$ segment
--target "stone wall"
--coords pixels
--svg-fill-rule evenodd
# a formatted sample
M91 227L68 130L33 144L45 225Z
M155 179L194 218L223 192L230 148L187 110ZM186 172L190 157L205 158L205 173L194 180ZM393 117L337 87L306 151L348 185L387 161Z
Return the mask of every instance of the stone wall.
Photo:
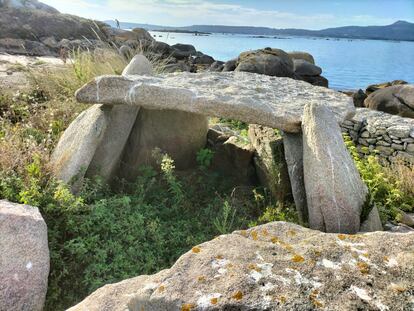
M352 120L347 120L341 125L343 132L348 133L356 144L359 151L363 155L376 154L392 163L397 160L402 160L410 163L414 163L414 119L400 117L382 112L371 110L364 108L358 108L356 114Z

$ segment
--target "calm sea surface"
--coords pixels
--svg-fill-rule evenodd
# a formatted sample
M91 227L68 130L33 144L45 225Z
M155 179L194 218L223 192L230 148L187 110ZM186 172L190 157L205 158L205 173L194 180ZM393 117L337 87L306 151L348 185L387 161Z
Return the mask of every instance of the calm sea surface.
M274 38L270 37L264 38L255 38L251 36L242 35L215 34L208 36L196 36L189 34L150 32L156 39L167 43L171 45L177 43L192 44L200 51L213 57L218 60L226 61L238 56L240 52L267 47L279 48L288 51L307 51L313 55L317 63L323 70L323 75L329 80L331 88L344 90L360 88L364 89L370 84L399 79L414 83L414 42L402 42L370 40L327 39L323 38L298 37Z

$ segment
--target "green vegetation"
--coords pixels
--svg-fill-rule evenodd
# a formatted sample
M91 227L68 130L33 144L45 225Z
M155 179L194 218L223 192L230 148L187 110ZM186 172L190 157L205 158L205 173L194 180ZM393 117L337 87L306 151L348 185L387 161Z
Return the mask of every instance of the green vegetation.
M403 164L381 165L377 157L373 155L369 155L365 157L360 156L356 147L349 136L345 136L345 142L354 160L362 178L366 184L369 190L369 194L367 200L366 209L363 216L367 216L370 208L375 205L379 209L381 217L384 223L389 220L393 221L398 219L401 210L407 212L412 212L414 207L414 168Z
M88 106L76 103L73 96L76 89L93 76L103 74L118 74L126 63L110 51L95 54L75 53L68 65L56 69L41 66L30 72L35 88L27 93L0 93L0 198L39 207L42 215L47 223L51 264L46 310L62 310L80 301L98 287L142 274L150 274L171 266L177 258L197 244L237 229L246 229L250 225L283 218L276 212L269 216L262 216L275 208L275 203L260 189L246 189L241 195L228 180L209 170L213 155L211 150L203 149L196 155L200 168L190 172L176 172L173 159L159 151L153 153L159 164L158 170L142 166L140 176L133 184L119 179L115 191L98 178L86 180L79 194L75 197L67 186L54 179L48 166L49 158L61 134L73 119Z

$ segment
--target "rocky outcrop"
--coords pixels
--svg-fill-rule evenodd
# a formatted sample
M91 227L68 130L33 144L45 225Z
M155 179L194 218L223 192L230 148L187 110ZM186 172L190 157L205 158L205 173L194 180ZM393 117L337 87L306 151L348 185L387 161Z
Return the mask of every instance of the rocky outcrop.
M306 103L313 102L318 102L331 108L337 121L341 122L354 114L353 100L347 96L329 89L316 87L304 82L286 78L282 78L241 72L218 73L206 72L194 74L189 73L175 74L169 74L153 77L144 76L138 77L103 76L98 78L86 85L77 92L77 98L79 102L94 104L99 103L107 105L131 105L140 106L148 109L169 110L176 110L232 119L240 120L250 124L257 124L280 129L286 132L300 132L303 110Z
M50 13L59 13L59 11L52 7L36 0L0 0L0 8L3 9L18 9L35 10L39 10Z
M368 95L378 90L386 88L392 86L398 85L402 85L409 84L405 81L401 80L395 80L393 81L376 84L371 85L367 87L365 93Z
M43 310L47 289L49 269L49 256L47 232L47 227L37 208L25 205L14 204L7 201L0 200L0 310L15 311L39 311Z
M356 114L352 119L344 121L341 125L342 131L348 134L354 141L361 156L374 155L379 156L380 158L389 162L405 161L410 163L414 163L414 119L401 117L385 113L364 108L356 109Z
M294 60L303 60L308 62L314 65L315 65L315 61L313 56L309 53L300 51L295 51L291 52L288 52L288 55Z
M378 90L369 95L365 102L366 107L374 110L386 112L390 114L398 115L404 117L410 118L414 118L414 85L395 85Z
M355 233L359 231L361 213L368 193L367 188L363 182L344 143L338 123L328 107L320 104L315 103L305 106L303 122L303 154L304 176L309 216L309 227L327 232Z
M180 258L171 268L151 276L141 276L115 284L103 286L69 311L92 311L109 310L114 311L137 310L155 311L178 310L309 310L320 309L336 311L349 310L403 310L414 306L414 302L410 293L414 284L413 278L414 272L414 233L396 234L381 232L354 235L332 234L322 233L284 222L277 222L268 224L245 231L237 231L232 234L220 236L213 240L194 247Z
M282 50L278 49L265 48L265 49L241 53L238 59L236 69L234 70L239 71L263 74L271 76L284 77L294 77L294 67L293 62L287 53Z

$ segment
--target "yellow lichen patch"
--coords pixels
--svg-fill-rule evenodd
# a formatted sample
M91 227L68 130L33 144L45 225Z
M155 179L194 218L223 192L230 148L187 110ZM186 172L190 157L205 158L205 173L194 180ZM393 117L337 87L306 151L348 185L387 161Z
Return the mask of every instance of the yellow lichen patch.
M319 291L317 290L313 290L309 296L309 298L313 305L317 308L321 308L325 305L322 302L317 299L319 294Z
M304 257L300 256L302 255L296 254L290 259L294 262L297 263L301 263L305 261Z
M286 233L290 236L296 236L297 232L296 234L296 231L292 230L290 230Z
M357 265L358 268L362 274L368 274L370 269L368 264L364 262L358 262Z
M365 258L369 258L371 256L367 253L365 253L361 255L365 257Z
M252 231L251 234L252 239L256 241L258 240L258 235L256 231Z
M217 255L215 258L215 259L220 260L224 259L225 258L221 255Z
M342 234L338 234L337 238L338 237L339 238L337 239L344 240L346 239L346 235Z
M271 240L272 243L277 244L281 241L280 240L278 237L272 237Z
M234 293L232 297L233 299L237 300L241 300L243 297L243 293L240 291L238 291Z
M186 303L188 304L183 304L181 308L181 311L190 311L195 308L195 305L193 304Z
M287 300L288 299L284 296L280 296L278 299L280 303L285 304Z
M212 305L216 305L218 302L218 298L212 298L210 301L210 302Z
M193 253L200 253L201 251L202 250L198 247L193 247L192 250Z
M165 291L165 286L161 285L160 287L159 285L158 292L160 292L161 293Z
M316 250L314 250L314 255L318 257L320 257L322 254L320 251Z
M197 279L198 282L205 282L206 280L205 276L201 275L202 276L198 276Z
M248 235L248 234L246 230L241 230L240 233L243 237L247 237Z
M235 266L231 263L228 263L226 266L226 268L230 269L234 267Z
M396 292L401 293L405 292L407 290L406 287L398 284L392 283L389 287L389 289Z
M252 263L248 265L248 269L250 270L254 270L258 272L260 272L263 270L255 264Z
M389 257L388 256L384 256L383 259L384 261L389 262Z
M262 232L262 233L264 236L268 236L269 234L268 230L267 229L263 229Z

